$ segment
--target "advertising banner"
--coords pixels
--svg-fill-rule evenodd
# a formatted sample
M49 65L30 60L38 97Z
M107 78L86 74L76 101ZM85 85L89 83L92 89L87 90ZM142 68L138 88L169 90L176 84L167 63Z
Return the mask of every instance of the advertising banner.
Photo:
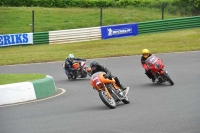
M33 33L21 33L19 34L10 34L0 35L0 47L7 46L17 45L28 44L33 44Z
M134 36L138 35L138 24L136 23L132 24L125 24L117 25L103 26L101 27L101 31L102 39L116 38L130 36Z

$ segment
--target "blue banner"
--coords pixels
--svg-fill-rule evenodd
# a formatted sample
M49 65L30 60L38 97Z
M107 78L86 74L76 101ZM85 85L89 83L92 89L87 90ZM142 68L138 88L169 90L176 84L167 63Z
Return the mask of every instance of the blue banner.
M101 31L102 39L116 38L130 36L134 36L138 35L138 24L136 23L132 24L125 24L117 25L103 26L101 27Z
M15 45L28 44L33 44L33 33L22 33L20 34L10 34L0 35L0 47L7 46Z

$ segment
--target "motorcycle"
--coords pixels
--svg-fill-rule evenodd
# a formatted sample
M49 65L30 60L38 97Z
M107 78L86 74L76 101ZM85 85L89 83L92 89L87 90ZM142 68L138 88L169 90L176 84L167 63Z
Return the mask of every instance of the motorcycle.
M70 75L72 76L72 79L75 79L79 77L80 78L86 78L88 74L91 78L91 76L90 71L91 73L91 68L87 66L85 61L74 61L72 67L74 70L75 71L70 71ZM65 67L65 64L62 64L63 68ZM68 79L70 79L69 76Z
M171 85L174 85L174 83L171 79L167 71L163 69L164 67L164 63L163 65L162 60L153 55L152 55L148 57L145 62L146 62L146 63L148 67L151 71L153 75L157 80L157 83L162 83L167 82Z
M94 89L98 91L99 95L100 98L105 105L111 109L114 109L119 102L121 101L125 104L128 104L130 102L128 97L129 87L127 87L123 92L120 88L116 83L114 79L115 78L109 79L104 77L105 72L96 72L98 73L94 73L91 77L90 83Z

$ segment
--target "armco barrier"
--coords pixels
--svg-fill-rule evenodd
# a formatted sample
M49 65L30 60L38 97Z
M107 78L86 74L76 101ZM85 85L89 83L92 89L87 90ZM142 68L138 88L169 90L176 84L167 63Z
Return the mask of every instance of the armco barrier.
M49 44L49 32L36 32L34 33L33 34L33 44Z
M49 33L49 44L58 44L65 43L80 42L84 41L99 40L101 39L101 32L100 27L93 27L91 28L85 28L77 29L67 30L51 31Z
M154 21L142 22L138 23L138 26L139 34L147 33L158 32L171 30L182 29L189 28L200 27L200 16L193 16L195 17L190 17L180 18L172 19L162 20Z

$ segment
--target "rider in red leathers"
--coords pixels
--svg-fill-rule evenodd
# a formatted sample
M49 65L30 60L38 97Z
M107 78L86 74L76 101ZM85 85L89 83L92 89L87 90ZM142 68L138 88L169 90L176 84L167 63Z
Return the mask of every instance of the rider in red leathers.
M145 69L145 73L151 80L152 78L152 82L155 82L155 78L150 70L146 64L145 61L148 57L152 55L149 51L148 49L143 49L142 52L141 63L144 69Z

